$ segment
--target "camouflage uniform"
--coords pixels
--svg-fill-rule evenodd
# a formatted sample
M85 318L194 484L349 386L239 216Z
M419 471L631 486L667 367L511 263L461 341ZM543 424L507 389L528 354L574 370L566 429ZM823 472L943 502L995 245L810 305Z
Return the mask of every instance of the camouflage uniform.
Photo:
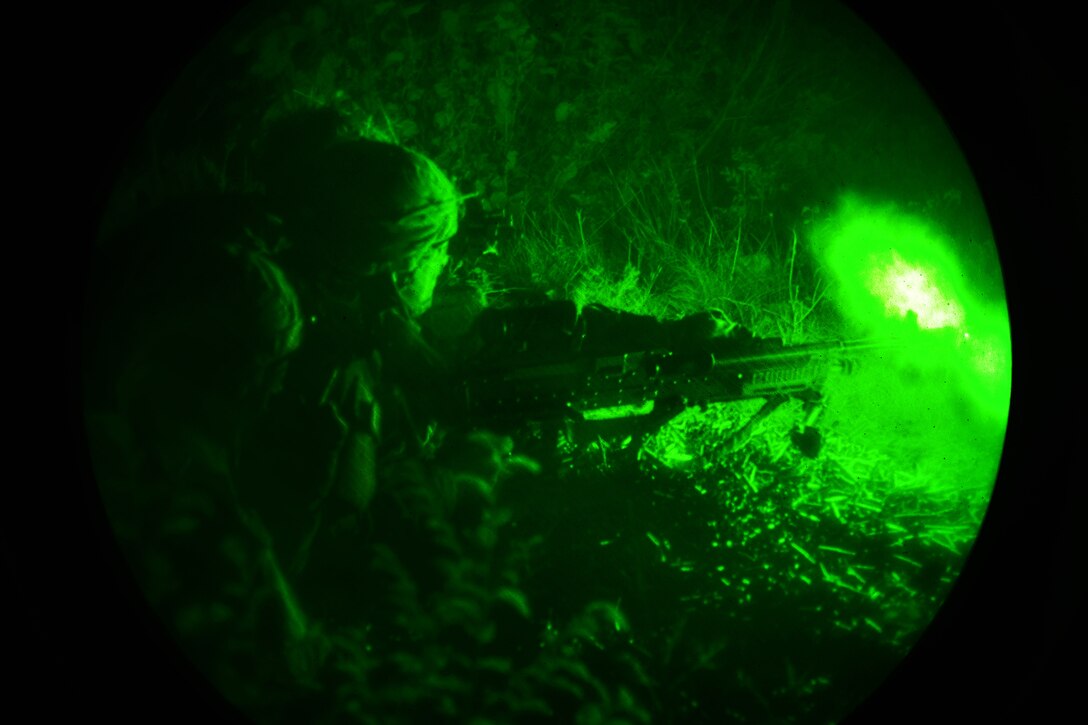
M268 486L257 476L263 515L281 543L280 553L305 609L332 627L373 620L383 614L382 582L375 579L371 559L378 544L396 552L422 582L432 577L435 549L430 523L455 508L457 495L439 469L442 361L429 344L416 320L429 306L438 277L447 262L448 239L456 232L461 199L450 180L427 157L395 145L337 136L335 117L321 111L288 120L270 134L262 173L267 182L269 207L282 219L283 244L271 244L298 290L307 325L306 340L290 370L284 392L267 419L269 445L251 456L267 473ZM306 148L305 154L280 153L276 150Z
M209 197L165 208L103 242L92 289L85 380L87 426L94 466L105 508L120 547L152 609L194 664L230 699L251 713L267 704L268 693L285 693L291 677L281 656L291 634L300 637L306 626L283 582L266 528L238 498L240 440L253 433L254 422L280 387L289 356L299 345L302 326L296 296L279 268L262 254L243 248L243 230L228 223L230 202Z

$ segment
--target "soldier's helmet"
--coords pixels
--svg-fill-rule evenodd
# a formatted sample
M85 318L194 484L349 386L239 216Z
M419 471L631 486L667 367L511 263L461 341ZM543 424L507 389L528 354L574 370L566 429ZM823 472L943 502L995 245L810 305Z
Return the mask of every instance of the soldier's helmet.
M409 307L427 306L438 274L445 265L448 240L456 233L464 199L450 179L431 159L418 152L394 144L346 136L340 130L340 119L333 110L321 110L299 114L281 121L270 132L265 145L266 162L262 171L271 207L284 220L284 233L292 247L291 256L321 276L339 275L356 279L379 273L393 273Z

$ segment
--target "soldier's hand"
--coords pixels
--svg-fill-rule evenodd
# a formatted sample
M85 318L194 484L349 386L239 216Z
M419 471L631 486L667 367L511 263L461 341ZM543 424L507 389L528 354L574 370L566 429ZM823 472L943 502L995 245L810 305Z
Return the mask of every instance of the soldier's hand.
M462 474L469 474L489 482L493 485L502 479L520 472L535 473L539 471L539 463L529 458L515 453L513 440L508 436L499 435L486 431L475 431L454 441L448 441L440 455L439 461L444 467Z
M513 440L509 437L482 431L477 431L464 436L457 436L454 443L446 446L438 462L446 471L452 486L447 493L452 519L461 530L473 530L480 523L485 512L496 503L499 488L502 482L521 472L538 473L541 467L534 460L515 454Z

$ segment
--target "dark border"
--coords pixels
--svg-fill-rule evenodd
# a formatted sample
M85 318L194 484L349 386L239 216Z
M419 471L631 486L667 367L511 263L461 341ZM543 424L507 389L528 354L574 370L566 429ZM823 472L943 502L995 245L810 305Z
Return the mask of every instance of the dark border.
M167 637L127 573L96 494L83 425L79 376L84 293L91 246L110 191L135 139L163 95L192 58L245 3L234 0L210 4L121 3L51 8L49 17L24 18L18 31L36 39L32 85L23 101L24 136L11 140L31 153L33 166L22 180L30 205L17 211L17 218L33 213L36 222L25 245L31 261L8 269L20 287L15 308L17 361L32 369L24 379L11 378L14 395L30 394L28 413L8 418L31 442L14 454L30 464L19 471L13 464L9 500L3 515L3 563L11 591L2 599L10 632L5 642L15 673L5 677L4 709L33 713L36 719L65 721L101 718L113 723L213 723L242 721Z
M850 721L858 723L945 719L1045 721L1072 700L1072 677L1063 660L1076 661L1074 605L1083 602L1083 585L1074 581L1073 511L1084 510L1070 471L1078 425L1076 335L1083 324L1073 297L1075 260L1084 258L1072 213L1088 198L1077 174L1085 166L1083 84L1073 73L1074 13L1035 5L983 14L948 8L946 3L858 0L848 3L898 51L933 97L960 140L990 209L1004 267L1014 329L1014 401L1006 453L989 516L962 576L928 633L885 685ZM218 721L219 701L180 661L161 654L172 651L104 561L117 561L89 489L66 484L90 478L78 407L67 404L63 422L52 412L25 420L50 442L38 469L18 481L5 535L5 562L16 592L7 603L15 636L31 644L13 689L43 714L60 710L104 714L113 722L193 720ZM79 296L85 246L123 152L170 81L242 3L228 2L173 10L122 7L66 10L63 62L64 104L41 99L49 114L50 139L64 158L39 181L70 205L47 219L77 220L67 247L76 250L67 269L75 299L53 311L45 334L55 341L57 328L65 331L60 388L76 401Z
M1074 488L1073 460L1077 453L1079 385L1063 376L1065 351L1077 350L1078 305L1074 300L1073 260L1084 258L1074 214L1083 207L1086 121L1085 88L1073 61L1077 46L1072 13L1047 4L989 5L856 0L846 3L885 39L915 73L949 123L975 173L989 212L1003 266L1013 332L1013 400L1001 471L980 536L953 591L922 640L870 701L854 713L847 723L938 722L1050 722L1073 703L1073 674L1066 664L1081 659L1072 642L1084 629L1073 613L1084 601L1084 589L1075 572L1074 511L1083 510L1083 491Z

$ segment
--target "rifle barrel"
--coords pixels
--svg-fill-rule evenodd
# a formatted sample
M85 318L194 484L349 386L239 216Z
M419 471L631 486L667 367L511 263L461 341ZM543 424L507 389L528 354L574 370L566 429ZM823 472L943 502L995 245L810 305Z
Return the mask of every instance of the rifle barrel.
M864 338L852 340L809 343L791 346L784 346L779 350L768 352L764 351L746 355L728 355L728 348L724 348L720 351L714 350L716 364L723 363L733 366L741 366L749 364L775 363L804 358L821 352L836 353L858 352L893 348L898 344L894 339L882 338Z

